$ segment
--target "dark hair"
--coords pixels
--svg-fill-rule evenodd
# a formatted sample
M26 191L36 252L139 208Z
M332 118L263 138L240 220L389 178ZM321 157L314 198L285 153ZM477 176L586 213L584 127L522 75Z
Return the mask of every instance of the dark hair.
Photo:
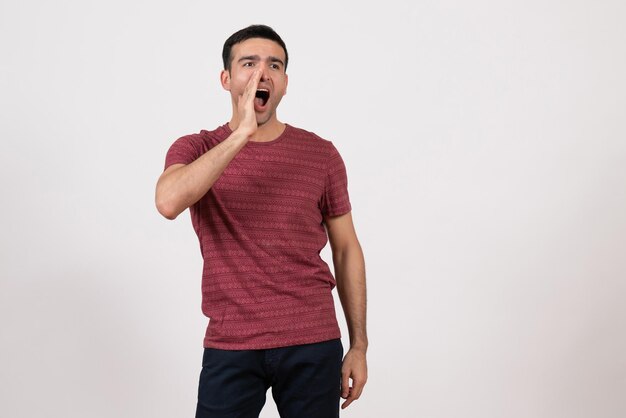
M231 70L231 63L232 59L231 54L232 47L236 44L251 38L261 38L273 41L279 44L283 49L285 53L285 71L288 63L288 55L286 45L279 35L270 27L265 25L252 25L236 32L227 39L224 44L222 53L222 57L225 70Z

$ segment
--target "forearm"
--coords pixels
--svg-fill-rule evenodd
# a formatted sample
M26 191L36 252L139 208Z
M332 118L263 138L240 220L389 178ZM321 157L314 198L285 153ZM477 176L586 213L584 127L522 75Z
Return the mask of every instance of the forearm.
M360 246L358 242L342 251L333 252L333 261L335 269L335 275L337 282L337 289L346 319L350 338L350 345L351 349L357 349L366 352L368 345L368 341L366 329L366 283L364 257Z
M156 205L160 213L168 219L174 219L187 208L195 203L208 192L230 162L245 145L249 139L247 134L235 131L226 139L191 163L180 167L170 172L164 172L158 180L156 190Z

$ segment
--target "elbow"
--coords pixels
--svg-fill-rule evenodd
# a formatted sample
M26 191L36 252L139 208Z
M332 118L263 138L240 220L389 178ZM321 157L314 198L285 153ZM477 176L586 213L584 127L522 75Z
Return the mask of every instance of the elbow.
M160 214L165 218L169 220L175 220L178 214L169 207L165 205L157 203L157 209Z
M181 213L177 209L172 203L172 202L162 198L157 194L155 201L155 204L158 211L163 217L169 220L174 220Z
M178 215L176 213L172 212L167 212L159 211L163 217L169 220L174 220L176 219Z

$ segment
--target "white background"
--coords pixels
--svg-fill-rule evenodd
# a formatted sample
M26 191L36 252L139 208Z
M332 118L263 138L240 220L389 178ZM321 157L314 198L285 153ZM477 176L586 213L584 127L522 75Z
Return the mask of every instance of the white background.
M2 202L0 209L0 414L4 417L193 417L206 320L200 312L201 255L187 212L172 223L159 216L154 206L154 189L169 144L182 135L214 128L230 119L230 96L218 85L223 41L233 32L252 23L268 23L285 39L291 57L289 91L278 110L280 119L333 141L346 161L355 226L365 254L368 281L369 381L361 398L341 413L344 417L505 418L620 418L626 416L626 86L626 7L622 1L475 1L293 2L34 1L2 2L0 13L0 183ZM278 417L270 392L262 418ZM337 301L346 350L348 342L344 319ZM322 254L331 264L329 247Z

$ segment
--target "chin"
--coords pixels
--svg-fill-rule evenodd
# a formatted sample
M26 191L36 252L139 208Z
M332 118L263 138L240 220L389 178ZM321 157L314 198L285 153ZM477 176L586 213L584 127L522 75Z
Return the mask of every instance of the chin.
M271 115L267 114L268 115L257 115L256 122L257 120L257 125L260 126L264 125L272 120L272 119Z

